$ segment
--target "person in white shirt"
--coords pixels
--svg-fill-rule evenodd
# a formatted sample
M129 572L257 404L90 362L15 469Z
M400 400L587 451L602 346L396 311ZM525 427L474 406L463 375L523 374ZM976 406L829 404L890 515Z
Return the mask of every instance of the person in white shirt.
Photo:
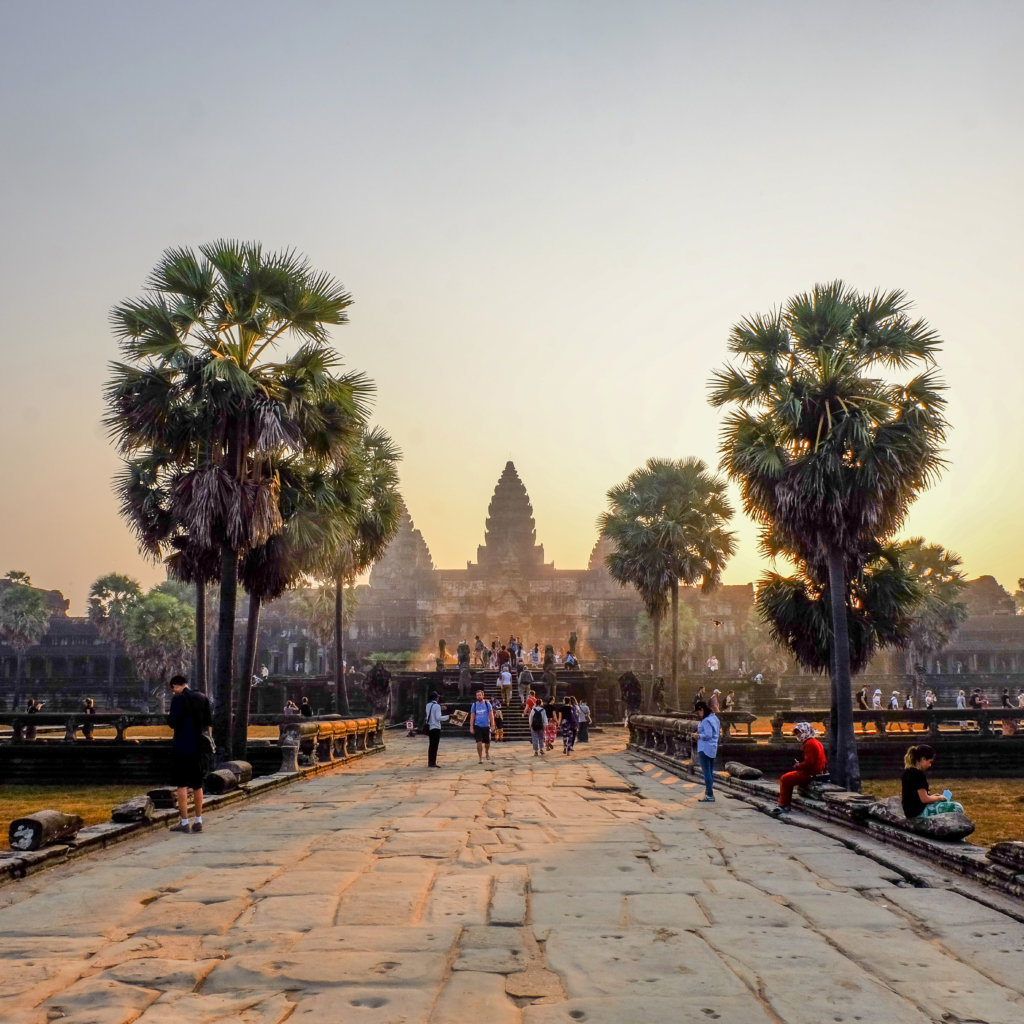
M449 716L443 714L443 710L439 702L439 694L436 690L430 693L430 699L426 707L426 726L428 734L428 767L434 768L438 767L436 762L442 723L449 720Z

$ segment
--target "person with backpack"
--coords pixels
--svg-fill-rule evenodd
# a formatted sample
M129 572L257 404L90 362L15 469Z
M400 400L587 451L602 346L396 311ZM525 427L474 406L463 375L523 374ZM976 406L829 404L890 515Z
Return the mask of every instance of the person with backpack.
M564 754L568 757L573 751L577 736L579 715L575 697L567 696L564 706L562 717L561 730Z
M545 745L545 732L547 725L547 716L543 705L537 701L532 708L530 715L530 731L534 757L543 756Z
M483 689L478 689L470 709L467 725L471 727L476 741L479 763L483 763L485 754L489 762L490 758L489 750L491 735L495 727L493 707L490 701L486 701Z
M449 720L449 716L443 714L443 710L439 702L439 695L438 691L432 691L426 709L425 719L428 736L428 767L434 768L438 767L436 762L442 723Z
M168 714L168 723L174 732L171 770L180 816L179 824L170 828L172 832L199 833L203 831L202 814L203 810L204 782L212 757L212 741L208 734L212 719L209 700L204 694L190 690L184 676L176 675L169 680L173 694ZM195 819L190 825L188 814L188 789L194 791Z

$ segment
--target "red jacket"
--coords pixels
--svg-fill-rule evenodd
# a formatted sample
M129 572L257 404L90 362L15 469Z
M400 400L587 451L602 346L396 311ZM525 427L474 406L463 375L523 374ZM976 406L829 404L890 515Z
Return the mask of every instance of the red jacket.
M826 768L826 756L822 745L818 739L811 737L803 743L803 761L796 765L793 770L812 776L824 773Z

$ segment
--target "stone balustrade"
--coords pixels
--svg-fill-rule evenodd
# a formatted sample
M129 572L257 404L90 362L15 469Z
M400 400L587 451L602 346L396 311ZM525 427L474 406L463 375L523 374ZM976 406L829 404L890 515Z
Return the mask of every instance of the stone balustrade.
M0 725L12 728L12 742L23 742L31 738L33 730L45 727L57 727L65 729L63 741L73 743L79 730L88 738L88 733L99 727L113 727L116 733L115 742L125 742L125 733L129 728L141 726L166 726L167 714L138 712L99 712L89 715L79 712L43 712L29 714L25 712L13 712L0 713Z
M352 719L332 717L318 719L290 716L279 721L279 747L281 754L281 772L297 772L303 767L311 767L343 760L383 748L384 719L380 717Z
M934 708L909 710L854 710L852 714L856 735L865 735L868 725L873 725L876 735L908 735L903 726L921 725L925 727L924 733L933 738L938 737L942 726L957 727L973 723L981 737L993 737L1005 732L1002 727L1004 722L1016 722L1024 718L1024 709L1017 716L1012 709L998 708L981 709ZM821 723L827 735L831 728L831 711L827 708L778 711L771 716L772 741L784 740L783 726L801 721Z

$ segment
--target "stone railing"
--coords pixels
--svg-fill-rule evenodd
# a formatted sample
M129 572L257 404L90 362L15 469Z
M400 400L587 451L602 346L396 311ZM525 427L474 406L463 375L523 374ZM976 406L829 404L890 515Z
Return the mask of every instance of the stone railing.
M935 708L928 710L854 710L852 714L856 735L863 735L872 724L877 735L906 733L904 726L924 725L924 733L933 738L939 736L941 726L953 727L975 725L980 736L993 737L1007 731L1002 728L1004 722L1015 723L1024 718L1024 709L1017 716L1012 709L992 708L982 710L966 709ZM784 740L783 726L801 721L821 723L827 734L831 728L831 711L827 708L778 711L771 716L772 741Z
M383 748L384 719L380 717L353 719L332 718L318 719L290 716L279 722L279 746L281 754L281 772L296 772L304 768L345 760Z
M0 713L0 725L11 728L13 742L21 742L32 739L36 728L64 728L64 741L73 743L79 730L86 737L97 727L113 727L116 733L115 742L124 742L127 729L138 726L167 726L167 714L136 712L97 712L89 716L80 712L48 712L44 711L30 714L26 712Z

